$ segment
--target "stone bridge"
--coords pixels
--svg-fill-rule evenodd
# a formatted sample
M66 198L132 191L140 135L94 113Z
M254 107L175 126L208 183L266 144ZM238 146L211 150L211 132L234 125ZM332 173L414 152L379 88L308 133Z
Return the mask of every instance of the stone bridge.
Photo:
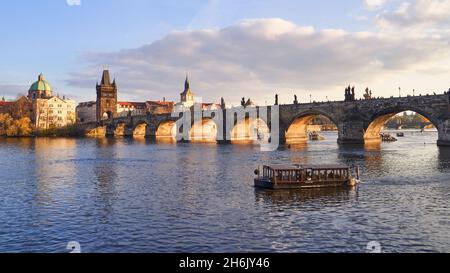
M228 144L234 140L255 140L257 130L279 132L279 144L293 144L307 141L307 126L314 116L323 115L335 123L338 129L338 142L342 144L359 144L381 142L380 133L386 121L398 113L405 111L414 111L426 117L438 129L438 145L445 146L450 146L450 93L439 95L413 96L394 98L328 102L271 106L267 107L269 114L261 114L263 107L222 109L202 112L200 124L196 124L193 111L190 118L190 130L200 126L201 138ZM158 115L147 114L149 115L117 118L96 123L79 124L79 128L88 136L102 137L107 136L123 136L127 137L138 136L151 138L162 137L173 137L178 131L183 131L179 118L174 118L170 114ZM187 132L177 141L194 141L193 133ZM247 113L239 119L237 112L251 112L256 109L257 115ZM279 111L279 115L274 115L275 109Z

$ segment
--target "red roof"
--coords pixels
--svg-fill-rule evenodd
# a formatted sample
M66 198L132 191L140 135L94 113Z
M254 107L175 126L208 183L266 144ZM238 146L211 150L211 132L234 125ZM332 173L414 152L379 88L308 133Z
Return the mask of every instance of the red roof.
M15 102L4 101L0 101L0 106L4 106L11 105Z
M147 103L152 104L162 105L169 106L174 104L174 102L166 101L147 101Z
M118 102L119 105L123 107L124 106L132 106L136 108L145 108L146 104L142 102Z

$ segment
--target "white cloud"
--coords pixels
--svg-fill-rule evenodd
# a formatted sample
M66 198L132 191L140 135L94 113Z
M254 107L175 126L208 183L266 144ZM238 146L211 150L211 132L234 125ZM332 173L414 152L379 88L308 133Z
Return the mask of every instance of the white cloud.
M424 74L429 69L435 72L446 67L436 67L432 65L437 60L443 60L449 52L448 36L438 37L429 37L393 35L381 32L348 32L338 29L315 30L311 27L298 26L293 23L280 19L257 19L244 21L222 29L172 32L162 39L141 47L108 53L90 53L83 56L89 65L81 72L73 72L69 81L71 85L93 89L104 64L108 64L112 73L116 75L122 98L137 100L168 98L178 99L178 94L182 91L184 76L187 70L191 78L191 84L197 96L203 96L205 101L218 101L222 95L229 102L238 102L242 96L251 97L259 103L272 102L275 90L285 97L290 97L295 89L304 101L310 89L314 91L316 96L335 98L341 98L342 87L350 83L368 84L395 74L420 69Z
M81 4L81 0L66 0L67 5L72 6L80 6Z
M378 9L385 5L386 4L386 0L364 0L365 5L367 9L372 10Z
M378 16L377 21L378 25L385 28L390 27L397 27L408 28L421 26L428 27L432 26L433 27L450 23L450 0L416 0L414 1L402 2L394 11L388 10Z

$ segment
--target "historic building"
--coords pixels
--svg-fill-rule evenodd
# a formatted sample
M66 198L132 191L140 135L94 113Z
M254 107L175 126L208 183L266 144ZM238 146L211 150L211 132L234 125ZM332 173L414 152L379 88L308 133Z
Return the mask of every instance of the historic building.
M97 90L96 113L96 120L99 121L106 119L112 118L117 116L117 87L115 78L111 84L109 70L104 70L100 84L97 83L96 90Z
M53 96L52 91L52 89L49 83L44 79L44 75L41 73L38 77L38 81L32 84L28 92L28 97L30 100L43 99L47 99Z
M200 107L200 109L205 110L216 110L220 109L225 106L217 103L199 103L195 102L194 94L191 89L190 86L190 82L188 76L186 76L185 85L184 91L180 94L180 102L174 105L174 110L177 112L182 112L190 108L195 105Z
M48 99L37 99L34 104L34 110L35 116L34 120L37 129L41 130L45 130L55 128L62 127L76 123L76 116L75 101L69 99L61 98L55 96Z
M31 85L28 94L28 100L31 101L33 109L31 119L35 125L37 130L45 130L53 128L62 127L76 123L76 118L75 101L64 98L66 97L61 98L57 96L53 96L53 91L49 83L44 79L44 75L40 74L37 81Z
M108 70L104 70L102 76L101 83L96 85L97 95L97 101L93 101L80 103L76 108L77 117L79 122L83 123L99 121L116 117L137 116L145 115L149 113L154 114L167 114L176 111L181 112L191 108L193 105L198 106L203 110L217 110L225 107L225 105L214 103L196 103L194 99L194 95L191 89L188 75L185 79L184 90L180 95L180 102L176 103L171 101L167 101L164 97L162 101L130 102L116 100L119 94L115 78L111 83L110 74Z
M9 114L12 118L16 119L20 119L24 117L28 117L31 121L33 118L33 105L31 100L24 96L20 96L17 100L13 101L7 101L3 99L0 102L0 114Z
M119 117L132 116L145 115L146 113L146 103L142 102L118 102L117 105L117 114Z
M165 100L161 101L132 102L120 101L117 100L118 94L118 89L115 78L111 83L110 74L108 70L104 70L102 76L101 83L96 85L97 95L97 101L82 102L76 107L76 111L78 119L78 122L85 123L99 121L116 117L136 116L145 115L148 113L159 114L171 113L174 107L175 102L170 102ZM186 99L193 100L193 96L186 93Z
M15 102L7 101L3 98L0 102L0 114L9 114L10 110L10 109L14 103Z
M146 104L146 108L148 113L157 114L163 114L172 113L174 108L175 103L174 102L166 101L164 97L163 101L147 101Z
M190 88L190 84L188 76L186 76L185 85L184 91L180 94L180 102L176 104L175 103L174 110L178 112L182 112L188 109L194 105L195 103L194 97L193 93Z
M96 120L97 113L96 109L97 109L96 105L96 101L88 101L90 102L85 102L79 103L77 107L76 108L77 122L83 123L88 122L95 122Z

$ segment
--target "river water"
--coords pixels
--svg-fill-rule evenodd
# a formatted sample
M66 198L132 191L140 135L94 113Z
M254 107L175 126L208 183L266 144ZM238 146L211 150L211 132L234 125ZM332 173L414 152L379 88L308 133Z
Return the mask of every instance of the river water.
M69 241L79 241L83 252L365 252L368 242L378 241L385 252L450 252L450 149L436 147L437 132L408 132L398 142L369 147L338 146L335 133L325 133L327 140L271 152L261 152L258 147L237 145L181 144L156 144L143 140L121 139L0 139L0 252L67 252L66 246ZM253 171L259 164L288 163L335 163L356 164L361 166L363 183L356 189L301 190L291 191L260 191L253 187Z

